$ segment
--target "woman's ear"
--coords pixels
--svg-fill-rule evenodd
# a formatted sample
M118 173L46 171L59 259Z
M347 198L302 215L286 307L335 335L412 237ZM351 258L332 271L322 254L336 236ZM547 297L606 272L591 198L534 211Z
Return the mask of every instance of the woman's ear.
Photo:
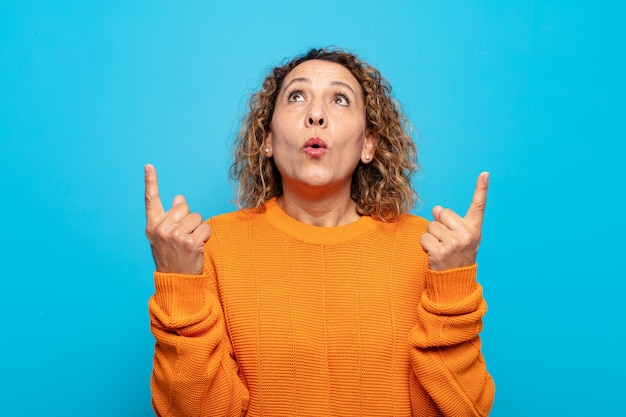
M371 162L374 158L375 154L375 137L373 133L369 132L366 136L364 140L364 144L362 153L361 157L361 161L366 164Z
M269 131L266 135L262 145L262 152L264 156L268 157L268 158L273 156L272 139L271 140L272 135Z

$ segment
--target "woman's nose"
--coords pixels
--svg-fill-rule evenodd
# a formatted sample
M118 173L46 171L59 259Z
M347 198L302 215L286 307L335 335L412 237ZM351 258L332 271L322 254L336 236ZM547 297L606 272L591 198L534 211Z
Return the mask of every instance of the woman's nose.
M324 124L324 118L322 117L314 116L316 117L310 116L308 120L308 125L311 126L323 126Z
M310 108L306 117L306 123L308 127L315 127L313 126L321 127L325 127L325 123L327 123L327 119L325 116L323 105L319 103L314 103Z

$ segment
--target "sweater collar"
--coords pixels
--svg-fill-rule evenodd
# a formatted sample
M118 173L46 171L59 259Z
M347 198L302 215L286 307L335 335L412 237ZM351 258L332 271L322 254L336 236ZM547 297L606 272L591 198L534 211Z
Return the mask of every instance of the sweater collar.
M280 230L287 235L301 241L317 244L325 244L329 245L342 243L365 235L373 230L377 227L377 221L370 216L362 216L354 222L345 225L330 227L313 226L299 221L286 214L279 205L275 197L265 202L265 214L267 219L272 225Z

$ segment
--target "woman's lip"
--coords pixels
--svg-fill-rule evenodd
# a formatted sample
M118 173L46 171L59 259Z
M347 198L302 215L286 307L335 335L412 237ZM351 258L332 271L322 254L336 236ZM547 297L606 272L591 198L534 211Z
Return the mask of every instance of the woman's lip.
M326 143L320 138L318 137L310 138L304 143L303 148L312 148L314 149L325 148L327 147Z
M327 152L327 148L315 147L305 147L304 149L303 147L303 152L310 156L314 158L318 158L322 156Z
M318 158L322 156L326 153L327 149L327 145L321 138L317 137L312 137L305 142L303 146L303 151L309 156L314 158Z

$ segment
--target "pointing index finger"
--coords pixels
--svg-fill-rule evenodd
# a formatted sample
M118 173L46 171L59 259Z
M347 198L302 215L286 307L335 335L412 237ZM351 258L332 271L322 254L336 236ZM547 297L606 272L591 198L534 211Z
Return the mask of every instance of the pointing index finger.
M152 218L161 216L165 213L159 196L158 181L156 170L154 166L148 163L144 168L145 192L145 199L146 217L149 222Z
M487 193L489 182L489 172L482 172L478 177L476 184L476 186L470 206L465 216L465 219L471 222L478 227L481 227L484 215L486 204Z

